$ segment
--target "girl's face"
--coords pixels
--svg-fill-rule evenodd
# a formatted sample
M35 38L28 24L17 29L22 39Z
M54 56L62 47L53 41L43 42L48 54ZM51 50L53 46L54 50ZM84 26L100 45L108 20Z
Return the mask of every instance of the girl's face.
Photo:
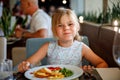
M72 18L66 14L62 16L59 24L57 24L55 30L56 28L56 34L59 40L66 41L73 40L78 30L77 25L76 26L74 18Z

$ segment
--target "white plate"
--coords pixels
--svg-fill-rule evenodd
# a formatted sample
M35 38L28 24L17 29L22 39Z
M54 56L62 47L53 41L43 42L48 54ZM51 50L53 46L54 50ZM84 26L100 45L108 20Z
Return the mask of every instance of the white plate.
M14 41L18 38L13 37L8 37L7 41Z
M11 38L10 36L7 40L7 44L12 44L21 39L18 38L12 37Z
M47 67L59 67L64 68L64 67L72 71L73 73L73 75L72 76L63 78L62 80L69 80L74 79L82 75L83 74L83 70L79 67L71 65L45 65L47 66L42 66L33 68L28 70L29 71L26 71L24 75L25 75L25 77L31 80L48 80L45 78L37 78L33 76L35 75L31 74L31 73L42 68Z

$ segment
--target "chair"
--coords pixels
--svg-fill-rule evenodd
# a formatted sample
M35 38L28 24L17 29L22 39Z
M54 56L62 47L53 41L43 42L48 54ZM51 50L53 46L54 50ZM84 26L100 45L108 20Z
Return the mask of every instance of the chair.
M26 48L24 47L13 47L12 50L12 54L13 66L14 67L24 60L26 59Z
M47 42L53 41L56 39L52 38L29 38L31 39L27 39L26 44L26 53L27 51L26 57L28 58L29 57L37 51L43 44ZM89 42L87 36L82 36L82 40L85 44L89 46ZM46 65L47 63L46 58L41 61L41 65ZM85 61L84 59L83 62L87 63L86 59Z
M89 45L89 41L87 36L82 36L82 42L86 44L88 47ZM82 65L91 65L89 61L88 61L84 58L82 58Z
M82 36L82 42L86 44L88 47L89 45L89 41L87 36Z
M31 39L27 39L26 44L26 53L27 51L26 57L28 58L29 57L39 49L43 44L47 42L54 41L56 39L52 38L29 38ZM41 65L46 65L47 63L45 62L47 62L45 57L41 62Z

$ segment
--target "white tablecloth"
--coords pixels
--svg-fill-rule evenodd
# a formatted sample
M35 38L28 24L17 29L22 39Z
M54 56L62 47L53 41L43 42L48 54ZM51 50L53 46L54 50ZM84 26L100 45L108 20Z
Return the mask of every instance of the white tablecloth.
M120 80L120 69L118 68L98 68L96 69L102 78L104 80Z

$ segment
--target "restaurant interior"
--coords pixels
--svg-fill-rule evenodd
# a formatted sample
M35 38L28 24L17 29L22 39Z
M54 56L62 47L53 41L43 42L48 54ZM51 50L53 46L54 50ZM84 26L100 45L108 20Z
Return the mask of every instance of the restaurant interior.
M89 46L98 56L105 60L108 65L108 68L105 72L105 69L97 69L97 73L92 72L95 74L96 74L100 73L94 77L98 78L94 80L119 80L120 80L120 75L119 77L120 71L120 48L115 52L116 41L115 43L116 37L117 34L118 38L117 37L118 42L117 45L120 47L120 4L120 0L38 0L39 8L43 9L47 14L51 16L55 9L62 7L72 9L76 14L78 18L80 25L80 29L79 33L83 38L83 42ZM14 26L16 19L11 17L15 16L13 13L15 5L19 5L20 7L20 0L0 0L0 48L0 64L3 58L4 59L8 59L12 60L13 64L12 62L13 68L14 68L21 62L25 60L27 58L31 56L26 54L29 52L31 54L37 50L39 45L42 45L43 43L41 44L40 43L40 39L39 41L35 40L36 44L35 42L33 45L31 40L31 44L28 39L24 38L19 39L9 35L5 35L5 32L9 30L7 29L6 31L1 25L2 24L1 20L2 16L6 16L6 20L8 15L12 16L5 22L4 26L5 25L9 22L11 23L9 26L11 30L8 33L14 34L14 30L12 33L11 31L15 29L11 27ZM91 64L86 60L85 59L82 63L86 65ZM88 80L83 78L75 79L76 80ZM6 11L6 13L3 12L4 8L5 8L9 11ZM24 24L27 25L31 21L28 20L28 23ZM29 27L24 27L25 29L29 29ZM18 78L20 79L15 79L18 80L22 80L22 78ZM118 59L116 62L115 58L117 57ZM108 77L104 76L107 74L109 75ZM47 42L47 40L45 40L44 44L46 42ZM32 47L31 46L31 45L35 47L34 48ZM118 53L118 57L117 54L113 54L116 53ZM44 40L45 39L41 40L42 41L44 41ZM101 77L100 79L99 74ZM39 44L37 43L38 41L39 43ZM0 67L1 69L1 64ZM1 71L0 73L1 75ZM110 78L111 75L111 79Z

